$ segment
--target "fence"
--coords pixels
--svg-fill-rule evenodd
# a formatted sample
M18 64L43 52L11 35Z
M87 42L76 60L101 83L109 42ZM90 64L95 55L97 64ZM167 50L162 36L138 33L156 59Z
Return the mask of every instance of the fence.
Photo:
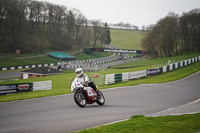
M89 75L90 80L94 82L95 84L100 85L104 84L104 75L99 73L93 73Z

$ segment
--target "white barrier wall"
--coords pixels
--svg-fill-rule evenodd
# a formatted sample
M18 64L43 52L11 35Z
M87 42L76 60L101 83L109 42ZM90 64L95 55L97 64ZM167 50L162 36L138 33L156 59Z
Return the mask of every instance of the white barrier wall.
M115 74L108 74L106 75L105 84L111 84L115 83Z
M46 81L33 82L33 91L44 90L48 90L52 89L52 81L50 80Z
M167 72L167 66L163 66L163 73Z
M136 79L138 78L145 77L151 74L147 74L147 70L141 70L143 71L128 72L120 74L110 74L106 75L105 84L111 84L119 82L128 81L132 79ZM200 56L196 57L182 61L181 61L178 63L169 64L168 66L164 66L159 68L159 72L157 73L163 73L171 71L175 69L178 69L179 67L183 67L198 61L200 60Z
M147 70L143 70L141 71L129 72L131 73L129 79L134 79L144 77L148 76L147 75Z
M147 70L143 70L141 71L130 72L119 74L108 74L106 75L105 84L112 84L117 82L128 81L132 79L138 79L136 78L146 77L147 75Z
M122 73L122 81L128 81L130 78L131 72L126 72L128 73Z
M178 67L178 63L175 63L175 69L179 68Z

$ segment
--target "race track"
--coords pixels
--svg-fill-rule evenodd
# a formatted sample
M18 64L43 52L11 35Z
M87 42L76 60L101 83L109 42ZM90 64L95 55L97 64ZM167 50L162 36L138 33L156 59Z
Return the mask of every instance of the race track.
M73 96L74 95L70 94L59 96L39 98L3 103L0 104L0 133L5 133L65 133L79 130L96 126L104 124L129 118L134 115L147 115L151 114L170 108L176 107L193 101L200 98L200 72L197 73L182 80L167 83L155 84L150 84L135 86L114 88L105 90L102 91L106 99L106 102L104 106L100 106L96 104L88 105L84 108L78 107L73 100Z

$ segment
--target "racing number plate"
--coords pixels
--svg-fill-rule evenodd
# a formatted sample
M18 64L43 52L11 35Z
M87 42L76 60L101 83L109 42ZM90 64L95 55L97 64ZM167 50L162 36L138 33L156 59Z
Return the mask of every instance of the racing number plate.
M95 94L91 91L93 90L87 90L88 94L88 96L93 96Z

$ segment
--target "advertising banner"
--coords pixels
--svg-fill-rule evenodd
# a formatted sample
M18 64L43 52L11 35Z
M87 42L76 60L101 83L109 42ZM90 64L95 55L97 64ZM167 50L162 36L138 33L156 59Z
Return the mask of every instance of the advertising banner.
M17 92L23 92L32 91L33 89L33 83L20 83L22 84L17 84Z
M129 79L134 79L144 77L148 76L147 75L147 70L144 70L140 71L130 72Z
M17 84L8 84L6 85L0 85L0 94L12 93L16 93L17 88Z
M147 71L147 75L151 75L149 76L155 75L160 73L160 69L159 68L157 69L148 69Z
M136 53L136 50L131 50L117 49L104 49L104 52L112 52L125 53Z
M52 81L50 80L46 81L42 81L30 83L26 83L12 84L8 84L0 85L0 95L4 94L13 93L24 92L33 91L44 90L48 90L52 89Z
M22 83L18 84L10 84L0 85L0 94L15 93L19 92L23 92L32 91L33 87L33 83Z

